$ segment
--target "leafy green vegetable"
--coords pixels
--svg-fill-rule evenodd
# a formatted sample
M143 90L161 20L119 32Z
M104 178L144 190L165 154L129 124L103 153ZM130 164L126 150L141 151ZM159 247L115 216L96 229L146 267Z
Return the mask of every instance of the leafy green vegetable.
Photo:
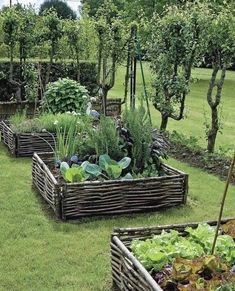
M60 170L61 174L63 177L65 181L70 182L82 182L88 179L89 178L89 174L86 173L82 166L79 166L75 164L70 168L67 162L62 162L60 166Z
M215 229L207 224L199 224L197 228L193 229L190 227L186 228L186 232L188 232L188 237L182 237L177 231L173 230L167 233L164 230L161 235L157 235L150 239L144 241L134 240L132 243L131 248L134 254L147 269L150 270L160 271L164 265L172 264L176 258L192 259L200 257L204 255L209 255L211 250L212 245L215 232ZM227 235L219 235L218 238L216 248L216 254L220 255L221 259L231 264L235 264L235 244L232 238Z
M82 182L86 181L89 177L89 176L84 170L81 166L74 166L74 167L67 169L64 176L65 180L69 182Z
M106 172L111 179L118 179L121 175L123 170L125 169L130 165L131 159L128 157L123 158L123 159L118 162L115 162L117 161L111 159L109 155L105 154L99 157L99 165L102 170Z
M131 159L127 157L123 158L121 161L117 162L111 159L108 154L99 156L99 165L90 163L89 161L85 161L79 166L75 164L70 168L68 163L62 162L60 166L60 171L64 179L68 182L82 182L89 179L97 178L101 176L107 179L119 179L122 173L122 170L129 166ZM132 174L128 173L121 179L128 180L133 179ZM102 171L106 173L104 175ZM107 173L108 177L105 175Z
M66 171L70 168L67 162L62 162L60 165L60 171L62 176L65 177L65 175Z
M87 161L86 161L82 163L81 166L84 170L84 171L92 176L97 177L101 175L102 171L100 167L98 165L90 163Z

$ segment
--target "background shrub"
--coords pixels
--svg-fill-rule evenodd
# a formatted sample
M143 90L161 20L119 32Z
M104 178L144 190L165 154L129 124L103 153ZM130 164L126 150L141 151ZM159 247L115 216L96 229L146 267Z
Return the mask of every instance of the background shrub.
M80 62L80 81L81 85L85 86L89 92L91 96L96 95L97 93L97 89L96 80L97 76L96 63L92 62ZM9 62L0 62L0 72L4 73L4 78L0 78L0 101L9 101L16 98L15 97L18 88L14 85L9 82ZM75 64L71 63L54 63L51 68L50 81L52 82L56 81L60 78L69 78L75 80L77 79L77 69ZM20 64L16 61L13 66L13 79L20 82ZM41 62L40 65L41 68L40 73L40 77L43 84L45 83L46 72L47 70L48 62ZM22 88L23 100L27 99L24 88ZM34 62L29 62L29 64L35 66L37 69L38 64ZM37 95L40 96L40 89Z
M48 84L47 89L44 95L42 102L42 108L44 112L57 113L64 113L69 111L71 112L75 111L77 113L85 113L89 99L88 90L87 92L86 88L75 81L70 79L65 78Z

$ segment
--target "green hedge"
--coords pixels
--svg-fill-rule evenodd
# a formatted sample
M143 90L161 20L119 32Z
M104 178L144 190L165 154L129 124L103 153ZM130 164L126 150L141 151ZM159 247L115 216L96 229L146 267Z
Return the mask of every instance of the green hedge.
M96 63L92 62L80 62L80 83L87 88L91 95L95 95L97 92L97 87L96 83L97 75L97 68ZM16 93L18 89L16 85L13 85L8 81L9 77L9 62L4 62L0 61L0 75L4 74L4 78L0 79L0 101L9 101L15 98ZM69 63L53 63L50 76L50 81L55 81L59 79L59 78L63 78L67 77L76 80L77 78L77 74L76 65L68 62ZM20 77L20 64L17 62L14 63L13 78L14 80L19 81ZM46 70L49 62L41 62L41 77L44 84ZM24 91L23 94L23 99L28 99L24 95ZM37 64L35 61L35 67Z

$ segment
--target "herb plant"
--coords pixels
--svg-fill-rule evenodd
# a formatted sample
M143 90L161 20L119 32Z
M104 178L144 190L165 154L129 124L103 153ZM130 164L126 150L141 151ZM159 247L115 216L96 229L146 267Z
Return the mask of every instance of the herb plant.
M127 155L132 158L132 164L133 170L136 174L140 174L144 173L144 176L150 176L160 174L161 162L160 158L167 158L166 151L167 153L168 145L162 135L155 130L153 132L150 121L144 107L140 106L137 110L126 110L123 115L123 122L119 128L120 134L122 138L124 143L124 147L127 152Z
M109 117L101 116L100 121L97 127L88 129L86 139L82 142L79 150L81 155L92 154L98 156L103 154L107 154L113 159L117 160L124 156L125 152L122 149L122 141L117 130L117 126L114 120Z

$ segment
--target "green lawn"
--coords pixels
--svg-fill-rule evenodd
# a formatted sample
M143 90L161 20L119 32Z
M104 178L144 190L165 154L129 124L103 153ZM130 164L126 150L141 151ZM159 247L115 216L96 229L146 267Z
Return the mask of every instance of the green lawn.
M211 69L195 69L192 75L197 82L191 85L191 90L186 102L186 119L179 121L169 120L169 131L176 130L189 136L191 135L197 137L201 145L205 147L206 143L205 136L205 128L204 124L206 115L210 122L210 114L209 107L206 100L206 94L211 72ZM221 108L222 110L222 134L218 134L217 145L217 150L220 146L227 149L228 148L234 148L235 132L235 88L235 71L228 71L223 92ZM110 93L110 96L123 97L125 68L122 65L117 72L117 77L115 86ZM143 92L142 81L139 67L138 66L137 83L137 95L140 96ZM154 125L158 126L160 122L160 115L151 105L151 111ZM144 69L145 77L149 87L151 83L151 76L148 64L144 64Z
M146 226L159 224L216 219L224 184L215 177L197 169L188 166L172 159L168 160L169 164L190 174L190 193L187 206L156 213L105 219L92 219L79 222L67 223L54 220L53 214L39 196L31 190L31 158L16 159L9 156L4 146L0 144L0 158L2 166L0 173L0 219L1 223L0 242L0 290L71 290L88 291L111 290L111 276L109 246L110 234L115 226L120 227ZM226 204L225 216L234 216L235 194L235 187L231 187Z

